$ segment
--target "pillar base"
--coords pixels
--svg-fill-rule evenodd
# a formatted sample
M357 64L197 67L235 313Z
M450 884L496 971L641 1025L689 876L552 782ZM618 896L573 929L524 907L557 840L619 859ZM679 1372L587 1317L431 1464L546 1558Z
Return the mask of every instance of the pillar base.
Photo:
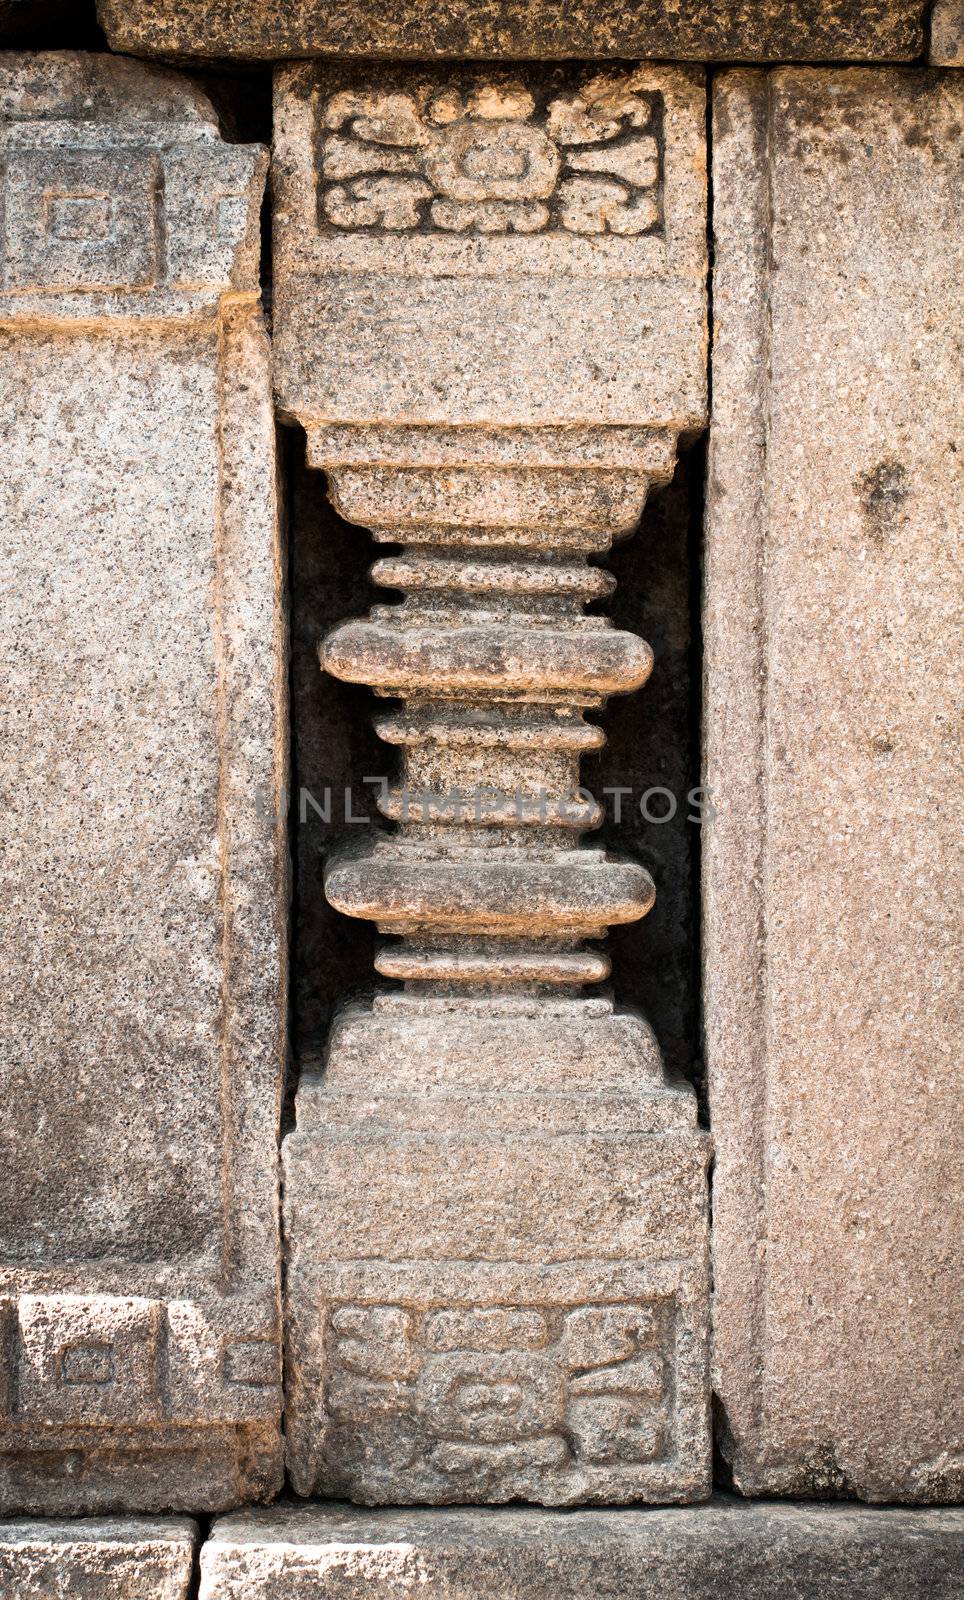
M364 1504L494 1503L522 1499L553 1505L699 1500L710 1488L706 1181L707 1137L697 1128L692 1091L666 1082L652 1031L639 1017L616 1012L607 1000L431 1000L401 995L343 1012L334 1027L325 1073L305 1071L297 1097L297 1131L285 1140L289 1329L288 1465L298 1493L342 1496Z

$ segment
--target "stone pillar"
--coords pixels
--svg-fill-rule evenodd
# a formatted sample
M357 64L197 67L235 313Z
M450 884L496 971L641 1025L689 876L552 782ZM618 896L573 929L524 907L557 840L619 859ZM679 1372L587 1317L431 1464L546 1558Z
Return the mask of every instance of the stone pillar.
M209 103L180 77L119 59L55 55L0 57L5 222L0 320L2 564L4 886L0 906L7 1003L0 1026L4 1092L0 1121L0 1510L44 1513L225 1507L275 1492L281 1480L276 1140L283 1044L284 838L278 798L285 767L283 656L268 354L258 304L258 225L266 152L221 142Z
M960 208L964 82L951 71L725 73L715 87L715 342L706 580L706 769L717 817L704 832L704 1009L714 1144L714 1340L722 1447L743 1493L856 1495L870 1500L958 1500L964 1488L959 1203L964 1162L960 1074L959 831L952 798L960 782L953 719L962 679L952 642L959 617L961 326L964 240Z
M330 69L284 69L277 91L277 384L282 408L306 428L309 463L326 470L335 507L392 549L376 562L372 578L405 598L336 629L321 645L324 668L389 700L375 725L401 756L400 782L385 785L380 807L395 829L331 861L325 891L345 914L371 919L386 937L375 966L402 986L344 1010L334 1024L324 1075L305 1073L297 1095L297 1131L286 1139L290 1467L297 1490L389 1502L537 1500L549 1504L697 1499L709 1491L705 1143L688 1088L668 1084L647 1023L584 991L609 975L600 941L609 925L643 916L654 890L642 868L579 844L599 815L579 786L579 756L605 737L591 714L646 680L648 645L584 609L612 588L596 559L637 522L650 484L670 477L678 440L703 426L705 373L704 92L698 71Z

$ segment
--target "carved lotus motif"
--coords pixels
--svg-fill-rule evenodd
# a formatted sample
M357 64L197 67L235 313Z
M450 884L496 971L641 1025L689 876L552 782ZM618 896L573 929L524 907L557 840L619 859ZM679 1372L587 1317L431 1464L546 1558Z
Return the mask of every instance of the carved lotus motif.
M572 233L634 236L659 228L661 160L655 97L604 75L583 85L579 92L564 93L540 102L521 82L503 81L401 92L373 87L339 91L322 108L321 167L321 212L327 222L339 228L379 228L387 231L436 230L464 233L533 233L554 227Z

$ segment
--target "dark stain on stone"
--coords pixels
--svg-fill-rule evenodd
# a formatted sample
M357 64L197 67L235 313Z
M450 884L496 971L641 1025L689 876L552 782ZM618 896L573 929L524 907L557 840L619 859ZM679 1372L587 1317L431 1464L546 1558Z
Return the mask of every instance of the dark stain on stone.
M855 485L861 500L865 528L871 541L880 548L899 526L905 502L910 492L910 484L903 463L888 456L857 478Z

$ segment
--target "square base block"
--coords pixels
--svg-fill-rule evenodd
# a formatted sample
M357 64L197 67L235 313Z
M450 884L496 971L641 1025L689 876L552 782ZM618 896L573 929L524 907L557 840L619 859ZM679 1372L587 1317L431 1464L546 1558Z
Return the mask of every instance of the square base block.
M697 1128L690 1089L666 1085L652 1033L639 1018L617 1014L603 1001L503 1005L413 1001L404 996L342 1013L334 1028L325 1075L306 1071L299 1090L297 1131L285 1140L289 1324L288 1419L289 1465L295 1489L376 1504L535 1501L550 1505L698 1500L709 1493L706 1138Z

